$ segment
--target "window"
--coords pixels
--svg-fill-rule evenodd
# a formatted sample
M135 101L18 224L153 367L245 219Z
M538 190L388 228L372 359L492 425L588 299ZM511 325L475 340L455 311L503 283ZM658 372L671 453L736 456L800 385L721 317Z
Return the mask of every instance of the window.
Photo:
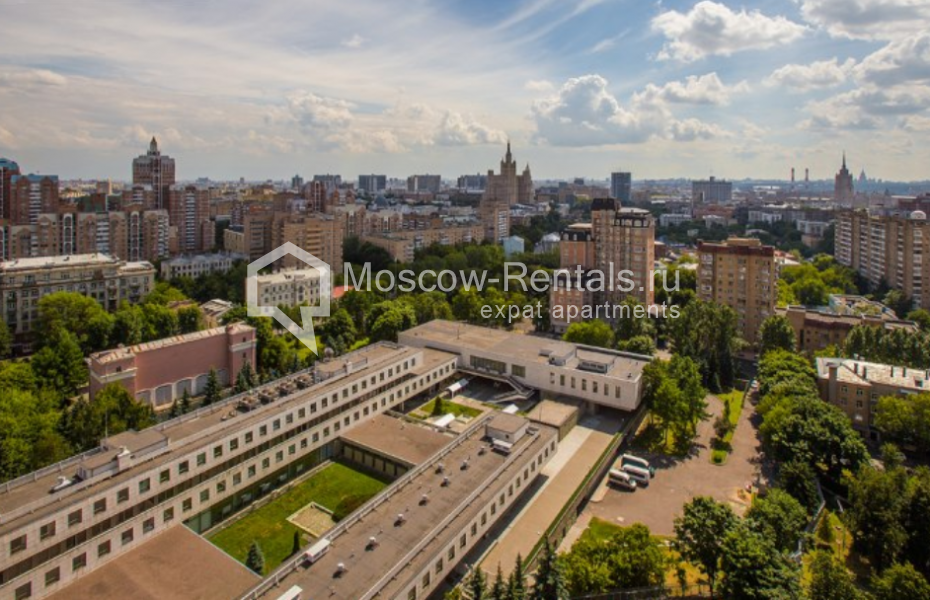
M95 501L93 505L93 514L96 515L105 512L107 504L106 498Z
M280 462L283 461L284 457L284 453L283 451L280 451L276 452L275 457L276 462Z
M242 478L241 473L235 473L232 478L233 484L234 486L240 484Z
M444 564L442 558L440 558L437 562L435 566L435 571L437 576L441 575L443 568Z
M190 498L186 498L182 503L182 510L183 512L187 512L191 510L192 508L192 499Z
M26 550L27 546L27 538L25 534L15 539L10 541L10 554L15 554L22 551Z
M159 476L159 482L161 483L165 483L169 481L170 481L170 470L166 469L161 472Z
M526 377L526 370L524 366L512 364L511 367L511 372L513 376L524 378Z
M423 576L421 580L421 584L424 589L428 588L431 582L431 574L428 570Z
M82 521L82 510L78 510L74 511L68 515L68 523L69 527L71 527L80 524Z
M174 507L169 507L163 511L163 522L167 523L174 519Z
M213 454L214 458L218 458L222 457L223 453L223 449L222 446L216 446L213 450Z
M204 503L209 501L210 494L209 490L202 490L199 497L201 503Z
M250 478L255 476L256 474L256 469L255 465L251 465L250 467L249 465L247 472L247 476Z
M184 461L178 464L178 471L179 475L186 474L189 470L189 463L188 461Z
M237 450L239 446L239 443L238 438L233 438L229 443L229 447L231 452Z
M154 530L155 526L155 519L154 517L147 519L143 522L143 534L147 534Z
M449 561L450 561L454 560L456 553L455 546L453 545L454 546L450 546L447 553L447 557ZM462 537L464 538L464 533Z
M245 433L245 443L247 444L252 443L254 438L254 434L250 431Z
M123 503L129 501L129 488L123 488L117 492L117 503Z
M56 523L57 522L53 521L41 526L40 531L40 540L44 540L55 535L56 533Z
M206 461L206 454L204 453L199 453L196 458L196 462L197 466L201 466L205 465Z
M262 468L267 470L270 466L270 458L264 458L262 461Z
M259 434L260 436L264 436L267 435L267 426L264 425L259 428Z
M32 591L31 582L23 585L19 587L15 590L14 597L15 600L26 600L32 596Z
M281 427L281 423L280 419L275 419L272 424L272 427L273 431L279 431Z
M60 580L60 567L56 567L46 572L45 577L45 585L48 586L52 585Z
M226 483L225 481L221 481L217 483L216 489L218 494L223 494L226 490Z
M144 494L150 490L150 481L147 477L139 482L139 493Z
M72 570L77 571L85 567L86 567L86 553L83 553L74 557L72 560Z
M463 549L465 548L467 539L466 534L462 534L460 537L459 544L459 548ZM473 531L475 530L475 526L473 524Z
M409 600L416 600L417 598L417 588L415 587L411 589L410 589L408 593L407 598Z
M132 528L122 531L121 538L121 543L124 545L128 544L132 542L134 537L134 532Z
M103 557L107 555L111 552L111 542L108 540L103 542L98 545L97 552L98 558Z

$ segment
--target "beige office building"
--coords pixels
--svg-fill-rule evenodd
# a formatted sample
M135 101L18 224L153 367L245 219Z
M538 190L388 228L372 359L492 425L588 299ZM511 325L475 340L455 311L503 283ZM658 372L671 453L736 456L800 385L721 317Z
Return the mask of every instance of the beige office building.
M755 342L762 322L774 313L777 299L777 284L778 272L775 260L775 249L770 246L763 246L758 239L731 238L721 243L698 243L699 260L697 284L698 296L701 300L719 303L730 307L737 313L739 330L746 341Z

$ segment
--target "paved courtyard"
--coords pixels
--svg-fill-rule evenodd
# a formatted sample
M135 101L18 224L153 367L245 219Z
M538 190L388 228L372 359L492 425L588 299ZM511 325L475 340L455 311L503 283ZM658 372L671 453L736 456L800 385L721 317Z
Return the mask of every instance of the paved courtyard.
M711 496L720 501L729 503L739 515L748 508L745 494L740 493L750 484L757 484L763 476L760 455L761 442L757 428L759 418L750 402L745 403L732 443L733 450L725 464L720 466L711 463L710 458L714 419L723 411L722 402L715 397L708 397L708 411L713 415L699 425L696 442L689 455L683 458L651 455L637 451L657 468L657 474L648 487L631 493L608 487L605 480L593 495L583 514L566 541L569 546L585 527L592 516L622 525L645 524L657 535L673 535L673 523L676 516L680 515L683 505L695 496Z

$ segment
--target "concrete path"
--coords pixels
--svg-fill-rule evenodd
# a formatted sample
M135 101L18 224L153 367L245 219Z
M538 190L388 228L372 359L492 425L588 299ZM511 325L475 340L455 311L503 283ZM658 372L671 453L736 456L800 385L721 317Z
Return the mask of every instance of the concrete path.
M614 435L620 428L619 421L605 417L585 417L560 443L556 454L542 470L541 475L546 480L536 490L510 524L497 538L497 542L481 563L481 568L490 575L495 574L499 563L505 576L510 574L518 553L525 558L582 482L591 468L610 443Z

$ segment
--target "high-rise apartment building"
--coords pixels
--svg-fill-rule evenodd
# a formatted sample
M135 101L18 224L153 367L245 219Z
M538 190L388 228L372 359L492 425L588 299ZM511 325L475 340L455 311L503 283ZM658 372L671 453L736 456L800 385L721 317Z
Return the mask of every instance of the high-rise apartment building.
M191 185L170 187L168 209L171 226L177 228L177 235L178 251L184 253L198 253L210 251L214 244L215 229L213 223L210 219L210 190Z
M930 256L930 224L924 211L902 212L858 209L840 211L836 213L835 256L838 262L853 269L876 288L884 284L901 291L917 305L923 308L930 308L930 285L925 286L923 282L930 282L930 260L924 261L923 256Z
M463 175L458 177L457 182L457 187L459 191L466 192L483 192L487 187L488 179L486 175L478 174L473 175Z
M692 182L692 200L693 204L726 204L732 202L733 188L732 182L724 180L719 180L712 176L707 180L697 180Z
M54 175L42 175L31 174L27 175L15 175L11 177L11 201L9 217L10 223L14 225L35 225L40 214L44 213L57 212L59 203L59 185L58 177Z
M854 188L853 177L847 167L846 160L846 156L844 151L841 169L837 173L835 177L834 192L834 199L839 203L848 203L852 201L854 197Z
M328 215L318 213L301 215L278 212L272 216L270 244L259 256L263 255L287 242L293 243L329 265L334 273L340 273L343 269L344 220ZM277 267L288 269L305 265L295 257L289 255L274 264Z
M611 197L620 201L622 205L628 205L632 199L632 182L631 173L627 172L613 172L611 175Z
M10 210L12 199L12 177L20 175L20 169L18 164L12 160L0 157L0 219L10 219Z
M613 290L608 289L604 294L603 300L617 305L629 296L648 306L654 303L654 293L652 275L655 257L655 220L647 210L620 206L618 201L611 199L595 199L592 204L592 229L595 251L595 268L616 283L621 272L626 272L626 276L632 283L632 289L627 291L619 289L620 285L615 285Z
M412 175L407 178L407 192L420 193L422 192L435 194L439 192L442 184L440 175L421 174L423 175Z
M324 175L314 175L312 182L322 183L326 190L327 194L330 194L342 185L342 179L341 175L335 174L326 174Z
M774 246L764 246L758 239L731 238L724 242L718 243L700 242L698 246L699 259L697 285L699 299L706 301L711 301L731 307L737 313L739 329L743 338L755 343L761 323L775 312L778 274Z
M137 185L146 185L150 187L154 195L155 209L167 209L169 190L176 182L175 175L175 163L174 159L160 153L156 139L153 136L147 153L134 159L132 165L132 184Z
M492 169L488 171L484 199L501 201L508 205L517 204L531 204L534 199L534 189L529 164L527 164L522 174L517 175L517 164L512 156L510 143L508 141L505 157L500 163L500 173L495 175Z
M359 175L358 180L358 190L361 192L373 195L385 190L387 186L387 179L386 175L380 175L370 174L368 175Z

